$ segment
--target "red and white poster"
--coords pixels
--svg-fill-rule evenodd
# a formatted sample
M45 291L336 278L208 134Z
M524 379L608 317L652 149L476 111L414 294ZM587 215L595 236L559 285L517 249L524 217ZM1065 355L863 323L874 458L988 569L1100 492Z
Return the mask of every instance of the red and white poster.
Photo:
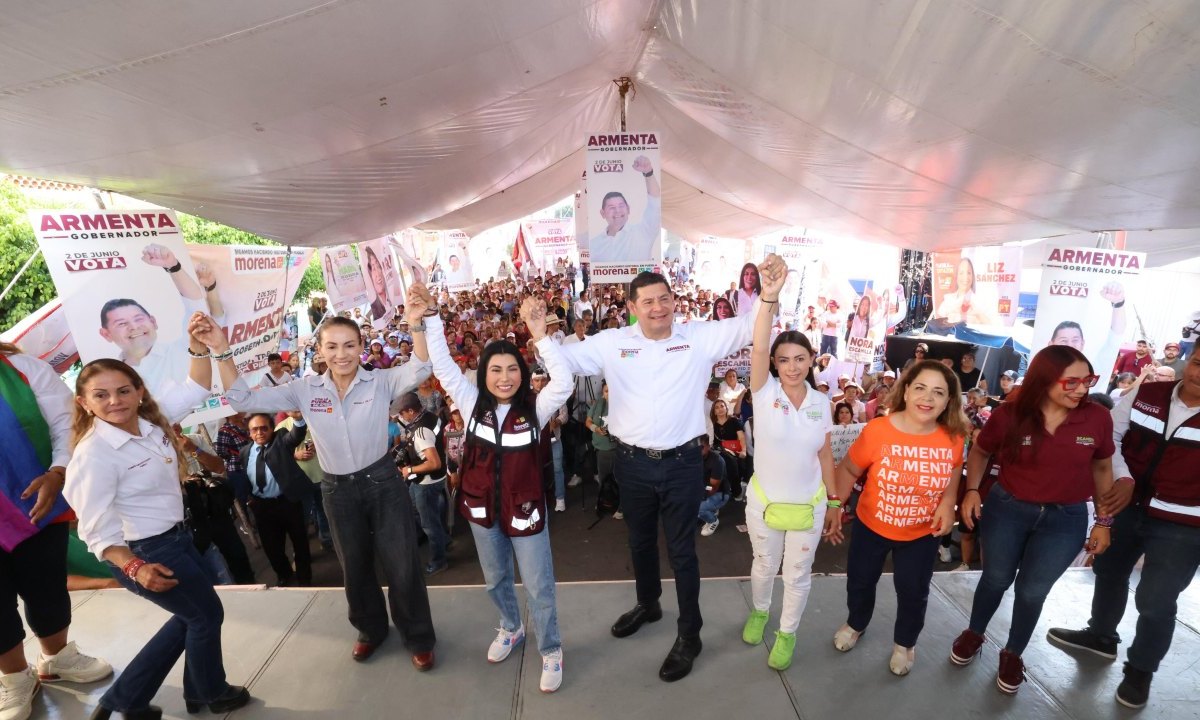
M442 272L446 289L451 292L474 289L475 284L469 251L469 244L470 238L464 232L457 230L439 232L442 248L439 257L439 266Z
M586 195L588 242L592 282L601 283L629 282L641 271L652 270L661 264L662 167L658 133L651 132L592 133L585 138L587 191Z
M956 251L934 253L934 274L932 288L934 310L930 320L933 324L949 327L961 324L972 328L982 328L1014 325L1019 310L1020 274L1022 259L1022 249L1018 247L989 246L967 248Z
M569 219L546 218L524 222L524 236L533 262L539 270L553 272L560 263L574 262L578 255L573 221Z
M1081 351L1088 358L1097 374L1107 377L1115 364L1120 347L1125 338L1129 322L1126 291L1141 273L1146 261L1146 253L1094 248L1064 247L1051 245L1046 248L1031 350L1035 352L1050 344L1068 345Z

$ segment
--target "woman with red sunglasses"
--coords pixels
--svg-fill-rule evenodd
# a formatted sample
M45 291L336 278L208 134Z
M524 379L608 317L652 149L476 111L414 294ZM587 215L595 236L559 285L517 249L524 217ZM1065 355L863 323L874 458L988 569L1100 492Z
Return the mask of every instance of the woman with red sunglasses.
M1091 554L1100 554L1108 547L1112 515L1097 503L1095 525L1087 542L1089 497L1102 498L1113 485L1112 456L1115 452L1112 417L1104 407L1088 401L1088 394L1098 379L1085 355L1070 346L1050 345L1034 356L1021 387L993 412L968 455L966 488L960 511L965 526L973 529L978 519L986 561L975 592L969 626L953 643L950 660L961 667L971 663L982 651L986 629L1008 588L1015 583L1012 623L1006 645L1000 652L996 686L1007 695L1016 693L1025 675L1021 656L1032 635L1048 593L1083 547ZM983 506L978 492L989 460L995 454L1001 471Z

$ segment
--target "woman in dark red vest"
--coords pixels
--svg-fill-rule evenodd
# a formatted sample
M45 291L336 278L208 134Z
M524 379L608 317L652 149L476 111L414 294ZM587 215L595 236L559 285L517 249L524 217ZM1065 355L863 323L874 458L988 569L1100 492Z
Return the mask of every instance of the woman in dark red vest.
M467 420L457 510L469 521L489 595L501 614L501 626L488 651L488 662L502 662L525 637L514 584L514 554L527 593L543 663L540 688L545 693L557 691L562 681L562 651L557 622L555 587L542 468L547 457L541 438L549 421L574 390L573 377L560 358L558 346L545 333L547 311L544 301L529 297L521 307L521 314L549 371L551 382L536 396L532 390L530 369L515 344L502 340L491 341L480 354L476 386L462 374L450 354L441 318L427 317L429 349L435 375ZM433 299L423 285L415 285L409 295L409 307L433 307Z

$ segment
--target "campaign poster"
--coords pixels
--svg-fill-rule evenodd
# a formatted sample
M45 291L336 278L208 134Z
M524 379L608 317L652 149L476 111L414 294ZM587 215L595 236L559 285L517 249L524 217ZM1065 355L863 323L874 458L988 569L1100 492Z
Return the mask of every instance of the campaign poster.
M168 391L173 384L185 382L190 370L186 326L193 312L202 311L223 322L221 307L211 302L217 293L206 291L216 280L212 267L192 265L174 211L155 209L120 211L30 211L30 218L63 306L63 310L81 360L86 363L98 358L119 358L137 370L153 396Z
M988 246L966 248L956 251L934 253L934 271L932 290L934 310L929 321L936 327L948 328L959 325L975 328L984 328L1000 326L1012 327L1019 311L1020 271L1022 260L1022 249L1018 247Z
M588 231L586 176L586 170L580 180L580 190L574 196L574 231L580 264L590 263L590 249Z
M429 284L429 267L436 258L436 248L428 260L423 259L426 233L412 228L395 234L390 237L389 243L395 252L398 261L401 284L419 283L424 284Z
M1109 249L1051 246L1046 248L1031 350L1035 352L1050 344L1068 345L1079 350L1088 358L1097 374L1107 377L1113 368L1129 325L1127 289L1141 273L1146 261L1146 253Z
M774 238L774 248L767 253L773 252L781 257L788 266L788 275L780 294L780 320L784 327L804 331L806 323L801 322L809 317L808 308L816 310L819 293L819 284L821 261L824 245L820 238L810 236L803 232L785 231Z
M713 236L703 236L698 243L696 251L694 279L698 287L724 294L729 288L729 284L735 276L736 270L736 257L731 259L730 252L740 241L721 238Z
M592 282L601 283L629 282L640 272L653 269L661 264L661 180L662 172L657 132L592 133L586 137L587 219Z
M368 298L366 283L359 262L349 245L340 245L331 247L321 248L320 253L323 274L330 303L336 312L347 311L367 304Z
M469 252L469 236L460 230L440 231L442 245L439 260L439 266L444 275L444 281L447 291L454 292L475 289L475 284Z
M528 248L534 263L538 268L544 271L556 272L558 267L574 260L578 253L574 232L573 221L569 219L545 218L525 222L523 228Z
M398 268L389 243L390 237L384 237L357 243L361 271L367 282L368 299L371 318L376 321L394 315L396 306L403 303L403 296Z
M56 298L43 306L0 335L0 341L17 345L24 353L38 358L48 363L60 374L66 373L79 358L74 339L71 334L61 300Z

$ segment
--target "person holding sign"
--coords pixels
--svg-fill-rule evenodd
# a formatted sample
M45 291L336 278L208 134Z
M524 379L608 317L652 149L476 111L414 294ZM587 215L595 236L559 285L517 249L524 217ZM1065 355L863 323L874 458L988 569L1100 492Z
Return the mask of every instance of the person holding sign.
M931 579L941 537L949 533L955 522L954 512L968 423L963 412L960 387L955 373L937 361L920 361L904 372L889 399L893 404L889 415L869 421L837 470L837 495L846 497L857 479L866 474L856 511L858 521L851 537L847 569L848 621L834 634L834 647L843 653L852 650L871 621L875 605L876 588L888 554L892 556L898 604L889 669L897 676L908 675L915 660L915 646L924 624ZM831 525L829 536L835 544L843 540L840 520Z
M757 468L747 493L746 520L755 558L751 567L752 609L743 627L743 641L754 646L762 642L771 602L774 579L783 564L784 597L780 623L768 661L768 667L782 671L790 666L796 641L795 633L809 597L812 565L823 528L827 533L840 516L840 501L834 485L834 465L830 441L832 423L828 399L815 389L814 349L802 332L784 331L771 344L770 337L780 291L788 273L784 262L772 255L761 266L762 297L755 321L751 359L750 390L758 412L755 416ZM835 510L826 514L826 506Z
M986 629L1009 587L1015 585L1012 620L1006 645L1000 653L996 685L1005 694L1016 694L1025 676L1021 656L1030 639L1050 590L1083 548L1093 554L1102 554L1109 546L1113 514L1098 501L1095 525L1088 540L1088 498L1104 498L1113 485L1113 418L1107 409L1087 399L1098 379L1085 355L1071 347L1050 345L1035 354L1018 392L993 412L968 455L967 487L961 509L963 524L970 529L983 514L979 491L990 458L999 456L999 479L989 492L980 538L987 557L974 596L969 626L954 642L949 659L958 666L968 665L981 653Z
M255 413L299 410L309 426L323 471L322 494L336 552L344 572L350 622L359 633L351 655L357 662L369 659L388 634L388 608L417 669L425 672L433 667L436 638L418 551L412 503L408 489L388 451L388 410L393 399L413 390L430 375L422 315L409 312L414 342L413 360L398 367L371 371L360 366L364 340L357 324L348 317L327 318L317 330L317 345L329 368L325 373L275 387L250 388L231 359L223 359L218 366L230 405L239 412ZM376 574L377 559L389 584L388 605Z
M515 345L505 341L492 342L481 354L480 365L483 374L477 387L466 378L451 358L439 317L428 319L431 330L430 352L436 375L468 421L460 478L457 509L469 521L489 595L501 614L501 626L487 653L489 663L502 662L526 636L514 584L513 560L514 554L527 593L543 662L539 688L546 693L556 692L562 681L562 650L557 621L554 574L542 473L546 458L539 439L575 388L572 375L562 363L559 347L546 334L546 304L537 297L526 298L520 312L550 373L550 383L535 394L531 386L531 371ZM409 290L408 307L419 309L432 306L433 300L424 286L416 284Z
M629 224L630 207L622 192L613 191L606 194L602 201L600 214L606 224L605 230L590 240L591 263L629 263L646 262L657 256L657 244L660 240L661 224L661 188L650 159L640 154L632 164L632 170L641 173L645 178L647 197L646 205L641 222Z

